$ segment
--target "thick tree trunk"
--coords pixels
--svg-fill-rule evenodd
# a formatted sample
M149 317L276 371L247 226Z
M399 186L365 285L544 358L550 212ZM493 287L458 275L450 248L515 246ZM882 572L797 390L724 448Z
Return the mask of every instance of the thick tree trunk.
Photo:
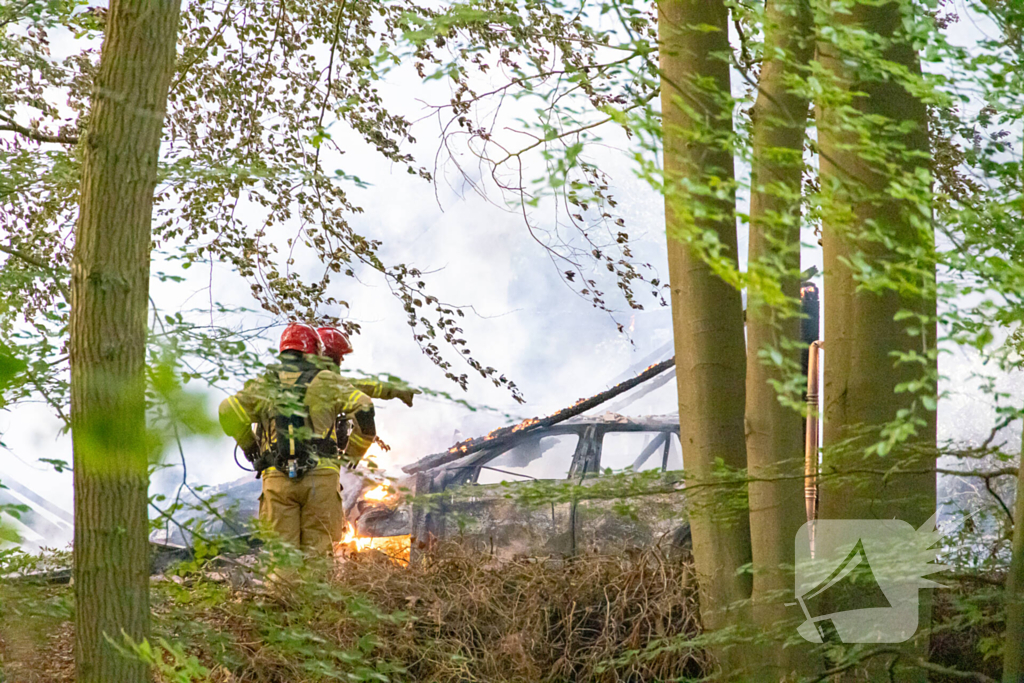
M732 132L728 59L728 12L723 0L664 0L659 3L659 31L661 52L666 221L681 430L685 468L694 476L689 481L694 556L701 587L701 613L706 629L715 630L736 622L740 604L750 599L750 575L737 570L750 562L750 538L745 487L734 485L704 485L714 480L717 459L727 467L742 472L746 466L743 420L744 404L745 354L741 299L738 290L718 277L688 242L714 232L735 268L737 238L734 214L733 157L725 140Z
M1006 580L1006 628L1004 636L1004 662L1003 683L1024 683L1024 444L1022 444L1021 462L1019 467L1014 514L1014 527L1012 543L1011 565Z
M775 666L775 680L796 669L807 656L797 648L782 648L776 640L789 636L799 614L784 605L793 601L794 538L805 520L803 500L803 422L798 412L780 403L772 381L783 382L800 366L800 202L804 139L809 100L792 93L785 82L809 63L814 47L809 0L768 0L765 10L765 53L753 115L753 150L748 273L746 396L746 446L751 482L749 489L753 568L752 617L766 637L775 634L761 662L766 667ZM760 357L767 350L774 350L790 365L788 371Z
M82 683L142 682L149 679L147 666L117 653L107 639L124 644L124 634L136 641L147 637L149 616L148 485L148 454L145 419L145 355L153 196L167 92L173 69L180 0L111 0L99 70L96 79L84 157L80 208L72 267L72 311L70 328L72 427L74 455L75 511L74 573L76 601L76 679Z
M845 91L852 94L849 104L862 116L855 124L841 120L841 109L830 101L818 104L821 185L826 199L823 224L825 321L824 450L819 512L822 519L901 519L918 528L935 513L936 481L934 472L885 477L881 474L834 475L849 470L887 471L898 465L917 471L935 469L936 328L934 249L929 207L895 198L890 186L897 176L927 170L928 139L925 106L892 77L864 77L865 67L854 71L849 64L863 61L857 55L844 55L836 45L822 42L818 47L821 64L835 75ZM842 28L857 27L890 42L901 27L901 6L906 0L884 4L860 4L821 20ZM899 40L885 45L881 57L920 74L918 56L910 44ZM882 427L897 421L913 429L887 448L870 449L888 438ZM926 642L930 600L924 599L917 647L920 654ZM865 287L853 265L861 263L873 270L874 287ZM877 282L888 269L904 282L899 286ZM897 362L894 354L917 353L918 362ZM889 168L863 153L869 148L876 155L882 151ZM889 126L867 121L867 117L884 117ZM920 673L903 672L903 680L914 680ZM863 138L851 130L853 125L868 131ZM919 382L917 391L904 391L913 382Z
M823 224L825 275L825 339L828 345L824 393L824 427L825 469L892 467L899 458L918 458L917 467L934 467L935 411L922 408L916 412L921 421L904 447L872 460L863 460L864 448L879 439L879 427L896 420L898 411L920 403L921 392L897 391L898 384L928 377L927 395L934 400L936 312L932 237L925 225L927 209L891 197L888 188L894 174L864 159L857 149L859 144L827 107L818 109L822 184L838 209ZM832 44L819 45L821 64L841 78L850 91L863 91L851 103L864 116L880 116L900 124L913 123L913 131L885 132L875 125L871 144L889 146L888 160L907 175L927 168L928 138L925 106L900 85L890 80L859 81L845 75L840 56ZM857 477L857 495L850 495L850 479L828 477L822 482L821 513L822 518L900 518L918 527L935 511L935 474L901 475L884 480L881 475ZM834 21L857 25L890 40L901 19L898 3L879 6L856 4L851 14L836 14ZM861 260L880 269L892 264L916 273L915 289L900 292L887 285L879 292L862 287L848 262ZM882 57L920 74L919 60L910 45L900 43L887 48ZM932 354L928 363L897 363L893 353ZM898 318L903 311L926 317L922 334L919 318ZM907 253L915 249L921 261L915 264ZM883 233L891 242L891 246L873 238ZM873 429L873 433L859 434L861 428ZM893 151L898 146L906 151L900 155ZM854 441L839 449L846 438Z

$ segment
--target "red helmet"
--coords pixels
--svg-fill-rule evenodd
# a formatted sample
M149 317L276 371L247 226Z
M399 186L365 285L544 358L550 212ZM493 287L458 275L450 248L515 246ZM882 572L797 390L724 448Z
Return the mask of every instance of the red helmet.
M320 354L321 341L315 329L309 325L293 322L286 327L281 337L279 351L297 351L307 354Z
M353 352L353 348L347 335L335 328L331 327L322 327L317 330L323 344L323 353L330 358L335 363L340 365L343 356Z

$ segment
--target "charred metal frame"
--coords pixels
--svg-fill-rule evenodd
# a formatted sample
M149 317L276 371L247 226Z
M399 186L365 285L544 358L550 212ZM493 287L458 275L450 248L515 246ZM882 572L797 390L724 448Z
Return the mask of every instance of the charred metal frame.
M413 488L415 496L440 493L456 487L475 484L482 470L487 469L487 464L523 442L548 436L575 435L579 436L565 480L578 480L581 485L586 479L598 476L601 471L601 460L605 434L627 432L652 432L657 435L643 450L633 463L635 467L662 450L658 468L665 471L671 446L671 435L679 432L678 418L674 415L629 418L605 415L601 416L578 416L547 428L540 432L531 431L500 442L500 445L465 456L462 460L416 473ZM429 509L421 505L414 505L410 520L413 554L425 549L435 541L449 537L448 521L451 500L435 498L434 506ZM571 553L576 553L577 501L572 500L569 510L569 531L571 535ZM489 504L489 499L483 496L478 503L485 506ZM384 530L373 527L372 532L376 534ZM555 514L552 508L552 524ZM364 527L364 533L371 530Z

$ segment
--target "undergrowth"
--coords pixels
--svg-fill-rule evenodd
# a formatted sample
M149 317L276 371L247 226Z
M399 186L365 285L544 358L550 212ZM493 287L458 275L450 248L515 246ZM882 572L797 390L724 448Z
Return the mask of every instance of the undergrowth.
M153 665L156 683L289 683L349 681L456 683L694 681L711 673L698 623L695 578L689 557L655 548L613 556L585 555L569 560L523 560L499 563L454 545L439 548L427 559L404 567L375 552L364 552L330 565L308 563L298 554L271 542L255 555L224 554L217 545L199 545L197 557L153 578L153 636L143 643L116 642L122 656L140 657ZM12 573L58 569L70 559L65 555L23 559L0 573L0 634L0 683L69 683L73 681L73 594L69 586L10 579ZM1002 573L991 568L971 573L958 572L934 595L930 661L947 668L978 672L976 680L998 680L1002 619L1000 600ZM932 672L930 681L950 683L965 676Z
M184 564L153 583L154 634L148 643L118 643L123 655L140 657L154 664L158 682L296 683L302 681L419 681L444 682L581 681L608 682L694 679L700 677L708 664L698 647L651 648L669 637L685 642L699 635L694 574L689 560L653 549L616 557L591 555L567 561L526 560L499 564L453 547L439 549L428 561L400 567L377 553L362 553L329 567L306 564L283 548L273 546L258 555L240 560L218 557ZM72 681L69 588L20 584L6 586L0 631L0 660L11 681ZM20 619L33 619L39 632L29 637L11 638ZM64 608L42 615L39 607L57 600ZM63 652L70 658L58 666L54 657L42 653Z

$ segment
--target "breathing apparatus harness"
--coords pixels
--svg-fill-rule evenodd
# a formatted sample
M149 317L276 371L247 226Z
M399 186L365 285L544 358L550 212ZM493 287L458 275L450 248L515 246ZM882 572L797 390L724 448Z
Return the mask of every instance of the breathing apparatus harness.
M275 433L268 450L262 450L251 457L249 453L245 454L260 479L263 472L272 467L285 474L291 479L298 479L318 465L320 457L337 457L338 449L336 442L329 438L312 436L305 400L308 386L322 369L304 358L282 358L282 364L271 367L265 378L273 396L273 410L271 419ZM267 434L260 434L259 443L267 443ZM264 426L260 425L259 430L265 430Z

